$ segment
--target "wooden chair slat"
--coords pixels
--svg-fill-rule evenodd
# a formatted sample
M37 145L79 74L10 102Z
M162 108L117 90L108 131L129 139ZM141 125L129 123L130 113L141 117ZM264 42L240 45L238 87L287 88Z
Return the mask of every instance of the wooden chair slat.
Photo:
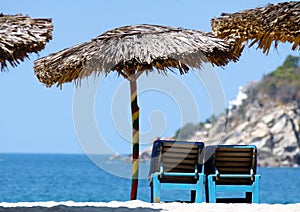
M165 158L185 158L189 159L198 158L198 154L194 154L176 153L172 152L172 153L170 152L166 152L162 154L162 158L164 159Z
M223 152L229 151L227 152L252 152L253 150L253 148L234 148L224 147L220 147L222 148L218 148L217 147L216 152L220 151Z
M174 147L189 148L193 148L197 149L198 147L199 146L192 144L194 143L186 143L182 144L184 143L180 143L172 142L174 143L169 142L167 143L163 143L163 147Z
M250 173L250 169L246 167L247 168L239 167L234 168L232 167L218 167L219 174L220 172L221 174L226 172L227 173L234 173L238 174L243 173Z
M169 163L178 164L191 164L195 165L197 161L197 159L196 158L191 159L183 158L185 159L179 158L163 158L163 164Z
M250 157L246 158L246 157L241 158L243 157L217 157L216 159L215 157L215 162L217 162L221 164L223 162L230 162L230 161L234 162L238 161L243 162L252 162L252 158Z
M215 163L216 167L226 167L230 168L239 167L244 167L249 169L250 166L251 168L251 162L241 162L237 161L233 162L231 161L225 162L221 161L223 162L216 161Z
M173 153L171 152L180 153L193 154L194 152L194 154L198 153L198 149L190 149L174 148L163 148L163 153L168 152L169 152Z
M164 168L164 171L165 173L170 172L185 173L195 173L195 169L193 167L189 167L188 169L188 167L180 166L172 167L174 166L169 166L168 168L168 166Z
M217 157L251 157L253 153L251 152L216 152L215 155Z

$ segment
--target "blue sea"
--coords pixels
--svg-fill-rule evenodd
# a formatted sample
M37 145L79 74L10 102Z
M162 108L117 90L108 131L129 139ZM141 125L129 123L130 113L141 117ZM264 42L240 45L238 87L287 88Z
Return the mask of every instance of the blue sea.
M0 165L0 202L26 202L49 201L66 201L71 200L77 202L109 202L114 200L119 201L128 201L130 192L131 180L127 178L117 176L107 172L95 164L86 155L42 154L1 154ZM300 168L267 168L261 167L257 170L261 176L261 203L279 203L283 204L300 202ZM100 162L109 166L114 167L121 172L131 172L131 164L123 160L114 160L112 163L106 155L100 157ZM150 190L147 179L140 179L139 184L138 199L145 201L150 201ZM161 197L166 200L189 200L189 192L175 191L166 193L162 192ZM147 172L149 168L149 161L140 164L142 172Z

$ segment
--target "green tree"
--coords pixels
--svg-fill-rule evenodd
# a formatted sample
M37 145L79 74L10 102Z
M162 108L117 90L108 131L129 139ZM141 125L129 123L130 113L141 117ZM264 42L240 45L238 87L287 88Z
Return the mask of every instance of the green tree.
M197 131L199 130L199 126L198 124L188 123L181 128L176 131L175 134L174 138L180 140L185 140L187 139Z

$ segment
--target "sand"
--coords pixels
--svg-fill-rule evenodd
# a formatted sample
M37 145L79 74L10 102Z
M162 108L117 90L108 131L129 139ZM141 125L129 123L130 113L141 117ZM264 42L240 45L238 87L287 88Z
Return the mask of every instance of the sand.
M167 203L150 203L136 200L132 201L122 202L114 201L106 203L102 202L75 202L71 201L63 202L30 202L8 203L0 203L0 211L45 211L76 211L102 211L132 211L136 212L141 211L165 211L184 212L203 211L207 212L214 211L231 212L236 211L251 212L255 211L270 212L280 211L281 212L300 212L300 203L294 204L225 204L217 203L219 204L205 203L181 203L177 202Z

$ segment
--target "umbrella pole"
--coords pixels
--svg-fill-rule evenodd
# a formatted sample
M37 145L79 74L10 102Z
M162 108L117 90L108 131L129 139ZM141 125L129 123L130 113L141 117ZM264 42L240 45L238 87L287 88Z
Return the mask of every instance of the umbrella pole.
M131 103L132 123L132 142L133 140L132 147L132 183L130 197L131 200L136 200L137 196L138 183L139 163L139 109L137 101L137 88L136 79L130 81Z

